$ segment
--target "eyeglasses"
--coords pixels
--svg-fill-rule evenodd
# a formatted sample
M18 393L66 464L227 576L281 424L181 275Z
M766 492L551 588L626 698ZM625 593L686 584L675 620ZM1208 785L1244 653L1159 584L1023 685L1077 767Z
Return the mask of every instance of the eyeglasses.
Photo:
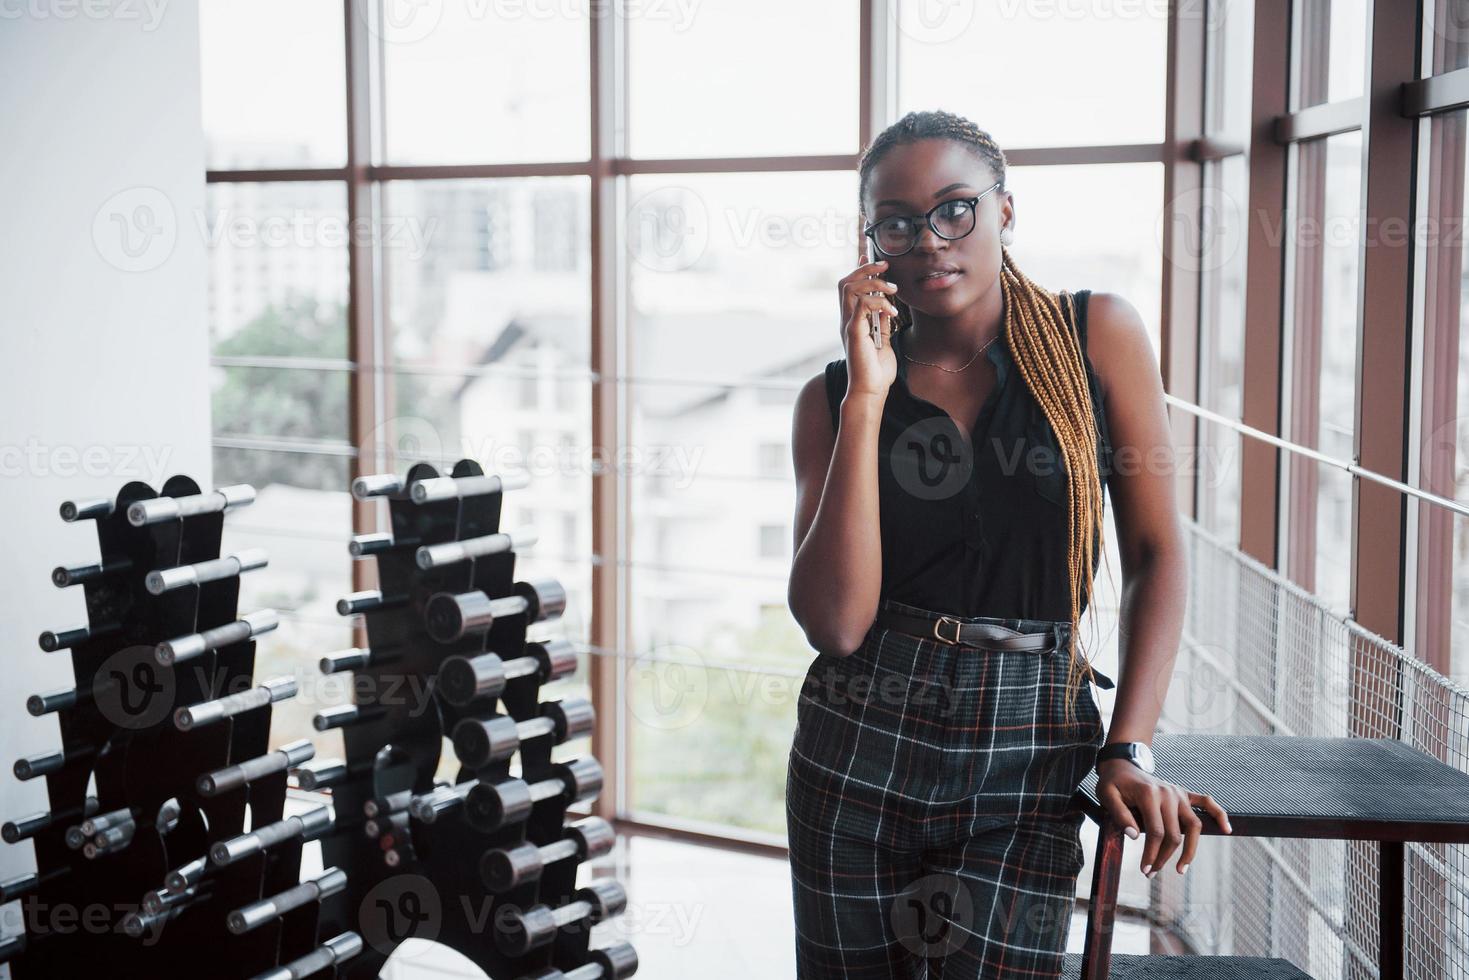
M921 216L921 220L940 237L949 240L961 239L971 233L975 227L977 204L986 196L1001 186L1002 182L997 182L978 196L944 201ZM917 242L921 230L920 216L904 216L894 215L873 223L863 230L878 252L891 257L906 254Z

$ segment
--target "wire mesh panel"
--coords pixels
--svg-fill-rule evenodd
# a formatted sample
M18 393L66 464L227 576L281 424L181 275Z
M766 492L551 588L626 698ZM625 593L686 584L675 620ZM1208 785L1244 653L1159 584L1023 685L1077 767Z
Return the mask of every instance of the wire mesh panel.
M1398 740L1463 772L1469 772L1469 693L1393 644L1332 613L1312 595L1190 523L1190 595L1182 642L1159 729L1171 733L1388 738ZM1350 980L1377 976L1379 850L1373 841L1211 837L1203 843L1181 889L1152 884L1153 912L1200 953L1284 958L1319 980ZM1409 844L1406 857L1405 976L1425 980L1469 980L1469 849L1462 845Z

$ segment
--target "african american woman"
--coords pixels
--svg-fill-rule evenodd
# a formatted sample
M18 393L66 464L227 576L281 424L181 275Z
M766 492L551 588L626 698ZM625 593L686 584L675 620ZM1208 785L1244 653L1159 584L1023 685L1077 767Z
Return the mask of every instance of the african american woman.
M1152 776L1150 746L1180 640L1187 577L1160 371L1138 311L1116 294L1046 290L1023 274L1009 250L1017 217L1002 151L989 135L961 116L938 111L910 113L877 136L860 157L858 194L871 256L839 283L844 355L803 386L792 423L797 496L789 607L817 655L803 681L787 775L786 804L799 978L1057 978L1084 856L1075 790L1095 765L1100 799L1133 838L1143 832L1142 872L1154 875L1176 851L1179 874L1194 856L1204 810L1228 830L1228 816L1212 799ZM1111 726L1106 731L1089 685L1114 686L1082 653L1078 637L1101 556L1105 485L1111 492L1121 553L1120 674Z

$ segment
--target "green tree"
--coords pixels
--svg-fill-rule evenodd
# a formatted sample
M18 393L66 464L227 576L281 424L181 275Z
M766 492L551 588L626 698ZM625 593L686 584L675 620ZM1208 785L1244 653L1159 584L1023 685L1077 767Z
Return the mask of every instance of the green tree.
M212 395L213 429L218 436L347 441L349 431L349 376L346 371L286 368L225 367ZM236 332L214 345L217 356L341 359L346 354L346 304L296 295L266 308ZM346 456L292 452L221 449L215 453L216 479L221 485L242 482L261 487L275 483L315 489L346 491L350 464ZM440 413L446 406L434 403L420 378L412 375L397 375L393 389L401 414Z

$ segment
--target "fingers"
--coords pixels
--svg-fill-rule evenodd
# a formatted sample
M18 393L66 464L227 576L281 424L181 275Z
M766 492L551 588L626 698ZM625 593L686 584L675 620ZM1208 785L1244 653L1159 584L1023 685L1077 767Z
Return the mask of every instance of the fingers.
M898 309L892 301L882 294L868 294L861 297L860 304L864 311L875 310L882 312L894 317L898 316Z
M1151 872L1145 871L1150 877L1163 867L1182 842L1183 838L1180 822L1179 808L1184 805L1181 792L1178 788L1171 785L1164 785L1159 791L1159 811L1163 827L1163 836L1153 860Z
M898 288L893 284L876 276L886 267L886 262L877 262L864 265L855 270L851 274L839 281L839 302L845 318L850 318L856 307L857 300L861 296L873 293L892 296Z
M1232 828L1229 822L1227 813L1219 804L1206 794L1190 793L1189 799L1191 804L1202 808L1211 815L1226 834L1232 833Z
M890 336L892 319L898 316L897 306L880 294L867 294L859 297L849 322L849 329L866 334L870 328L869 313L876 312L882 317L884 337Z
M1106 808L1110 816L1123 830L1129 838L1136 839L1139 834L1139 828L1130 810L1125 803L1115 785L1108 781L1099 785L1099 794L1100 801Z
M1181 792L1178 809L1180 826L1184 834L1184 842L1176 867L1178 874L1185 873L1194 856L1204 823L1194 811L1189 799L1195 794Z
M1157 862L1157 856L1165 835L1165 828L1162 812L1162 790L1155 784L1150 784L1143 790L1143 798L1139 803L1146 840L1142 854L1140 869L1147 876Z

